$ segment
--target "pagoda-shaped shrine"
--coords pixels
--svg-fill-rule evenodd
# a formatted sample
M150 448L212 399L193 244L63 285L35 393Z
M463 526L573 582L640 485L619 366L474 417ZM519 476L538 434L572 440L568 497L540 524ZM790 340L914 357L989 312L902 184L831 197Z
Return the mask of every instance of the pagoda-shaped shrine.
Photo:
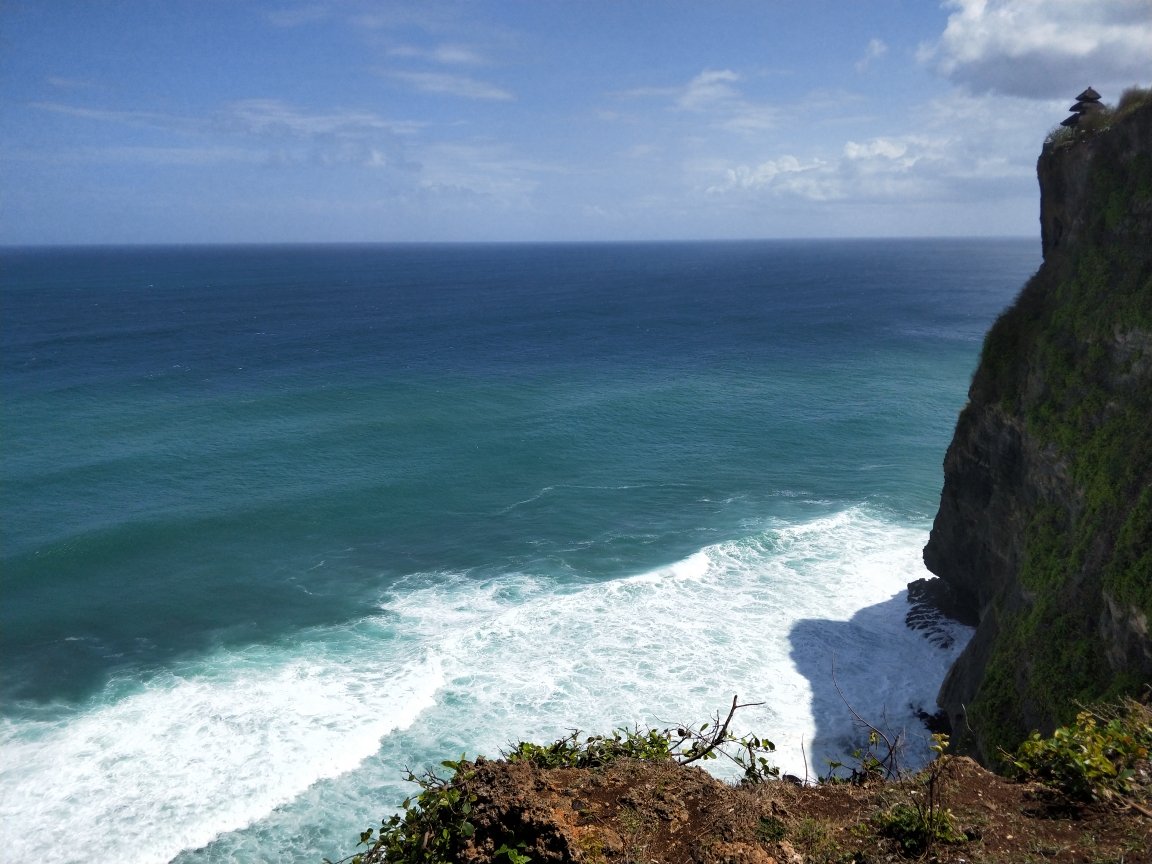
M1077 101L1069 110L1073 113L1060 124L1066 127L1077 127L1084 115L1102 109L1101 96L1092 87L1088 88L1076 97Z

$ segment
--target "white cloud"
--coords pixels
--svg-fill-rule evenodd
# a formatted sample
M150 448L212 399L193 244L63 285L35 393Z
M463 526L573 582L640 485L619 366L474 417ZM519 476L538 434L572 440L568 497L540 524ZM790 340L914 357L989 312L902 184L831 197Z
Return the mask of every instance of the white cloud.
M805 199L810 201L881 202L951 201L1016 197L1032 193L1034 172L1033 163L1039 143L1032 128L1030 139L1026 133L1036 118L1028 116L1014 126L998 128L991 124L983 131L987 140L975 140L963 131L966 124L960 115L977 116L981 109L972 104L987 101L963 96L959 107L948 100L923 106L928 131L911 134L879 136L860 141L846 141L838 158L827 158L786 155L756 163L726 164L721 159L697 166L697 170L713 177L704 191L714 199L743 199L767 196Z
M738 92L727 83L739 81L739 75L729 70L705 70L691 80L680 96L677 103L679 107L691 110L702 110L712 108L718 103L727 102L738 97Z
M946 138L935 138L918 135L908 135L893 137L876 137L861 145L851 141L845 143L843 168L852 172L859 178L881 175L910 174L919 165L928 171L946 173L957 168L955 148L952 141ZM945 164L951 159L953 165Z
M250 99L233 103L218 118L218 123L231 131L239 131L263 136L299 138L318 136L353 138L367 137L385 132L400 135L410 135L424 125L417 121L392 121L371 112L352 110L338 110L323 112L308 112L280 100L268 99Z
M134 146L77 151L69 158L100 162L130 162L179 165L212 165L231 162L277 165L310 164L325 166L360 165L376 168L388 167L403 173L417 170L419 165L408 157L409 140L426 124L416 121L394 121L366 111L342 109L314 112L275 99L252 99L235 102L205 117L184 117L151 112L92 109L56 103L32 103L42 110L95 121L178 133L182 138L203 141L222 136L260 141L249 148L215 145L154 147ZM270 142L276 142L275 149L269 149Z
M451 95L472 99L491 100L510 100L514 98L513 94L490 83L466 77L439 73L405 72L392 72L390 76L406 83L420 92Z
M566 170L563 166L524 158L507 145L497 144L439 143L423 154L424 172L420 188L423 194L439 197L447 196L467 201L482 198L501 207L530 208L531 196L540 185L539 175L547 173L562 173Z
M412 58L420 58L447 65L484 65L488 62L483 55L465 46L445 44L429 49L408 45L395 46L387 51L390 56Z
M918 56L954 82L965 86L976 93L996 93L1033 98L1070 98L1089 84L1105 91L1152 80L1152 0L949 0L953 10L943 34L935 44L922 46Z
M1041 101L1017 97L992 95L974 96L961 90L955 90L932 101L917 110L923 119L924 134L946 139L949 156L948 172L952 178L981 180L1012 177L1023 182L1035 196L1035 164L1045 133L1065 114L1063 101Z
M712 115L714 125L727 130L747 133L767 130L776 127L778 110L775 106L747 101L735 85L742 77L731 69L715 70L705 69L686 84L674 87L644 87L617 92L620 97L674 97L672 107L679 110ZM618 119L618 115L607 116L602 112L603 119Z
M33 102L31 107L63 115L104 122L137 127L189 132L194 131L200 125L198 121L188 118L154 112L95 109L52 102Z
M709 194L722 194L734 191L767 190L777 193L787 193L812 200L825 200L842 197L835 175L835 167L819 159L813 159L803 164L795 156L785 155L778 159L765 161L754 167L741 165L725 169L723 181L706 189Z
M915 139L907 139L875 138L865 144L858 144L852 141L845 143L844 154L847 159L859 161L871 161L879 158L887 160L903 168L910 167L918 160L918 156L909 154L910 145Z
M802 161L791 154L764 161L754 166L742 165L724 168L722 180L707 188L707 194L718 196L767 194L805 199L811 201L901 199L915 198L938 186L941 164L947 157L947 141L912 136L874 138L862 143L846 142L841 157L833 160L813 158Z
M866 71L871 61L882 57L888 50L888 46L881 40L877 38L872 38L866 49L864 57L858 62L855 67L858 72L862 72Z
M408 140L426 124L414 121L393 121L368 111L341 109L316 112L305 110L279 100L254 99L235 102L213 116L212 129L281 143L281 148L270 161L284 165L308 163L321 166L363 166L378 169L386 167L402 174L418 171L420 165L408 156L411 146Z
M389 120L371 112L352 110L338 110L323 112L310 112L276 99L250 99L236 102L208 117L186 117L155 112L95 109L52 102L31 103L33 107L59 114L115 124L160 129L190 134L216 131L272 137L304 138L317 136L364 137L386 133L397 135L411 135L426 124L419 121L403 121Z
M877 138L862 146L852 141L845 143L844 154L848 159L867 159L878 156L882 156L888 159L895 159L903 157L907 152L907 144L882 138Z
M720 124L724 128L731 131L750 133L759 132L775 128L778 121L779 111L776 107L769 105L741 102L733 108L731 116Z
M247 148L222 146L184 147L145 146L110 146L97 147L69 148L54 152L34 151L16 151L6 154L8 159L64 164L130 164L194 166L213 166L227 163L256 165L265 164L270 160L266 152Z
M709 112L720 117L716 125L729 131L748 133L762 132L776 127L779 109L769 104L749 102L733 84L741 80L741 76L731 70L720 70L704 70L678 92L676 106L681 109L697 112Z

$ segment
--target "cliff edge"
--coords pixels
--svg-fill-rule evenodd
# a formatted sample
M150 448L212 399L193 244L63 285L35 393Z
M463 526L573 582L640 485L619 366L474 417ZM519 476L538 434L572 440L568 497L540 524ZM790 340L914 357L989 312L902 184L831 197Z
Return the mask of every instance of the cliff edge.
M978 622L975 636L947 675L937 700L952 722L955 751L995 765L1000 747L1012 749L1034 728L1047 734L1076 715L1078 703L1136 693L1152 680L1152 644L1148 628L1152 610L1152 98L1146 90L1130 94L1093 129L1052 135L1038 161L1044 263L987 333L979 363L944 462L945 486L923 561L965 616Z

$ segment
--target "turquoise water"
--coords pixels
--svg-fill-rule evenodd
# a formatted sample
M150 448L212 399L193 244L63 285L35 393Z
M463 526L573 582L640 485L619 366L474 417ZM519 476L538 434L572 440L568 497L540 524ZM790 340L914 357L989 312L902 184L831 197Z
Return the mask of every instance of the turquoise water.
M812 762L852 747L853 731L830 688L830 657L855 707L887 713L912 731L967 633L945 650L904 627L903 585L925 574L918 557L938 501L942 460L986 327L1040 262L1034 241L876 241L702 244L5 250L3 266L3 512L3 861L312 861L335 856L404 797L399 772L461 752L494 754L511 739L628 723L701 718L739 695L767 703L741 720L780 745L780 765L801 772L801 738ZM65 824L86 842L58 847L51 834Z

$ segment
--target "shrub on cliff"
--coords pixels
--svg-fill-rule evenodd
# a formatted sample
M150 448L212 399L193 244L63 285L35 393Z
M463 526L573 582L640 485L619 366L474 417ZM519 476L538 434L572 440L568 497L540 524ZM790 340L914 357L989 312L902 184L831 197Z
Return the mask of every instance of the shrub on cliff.
M1011 772L1019 779L1038 780L1077 800L1088 801L1121 796L1144 797L1148 795L1150 782L1148 761L1152 746L1152 710L1132 699L1117 703L1101 705L1081 711L1073 724L1057 729L1051 738L1043 738L1035 732L1011 755L1005 753Z
M1152 88L1142 88L1135 86L1123 91L1115 107L1102 105L1099 110L1089 112L1083 115L1077 125L1072 127L1060 125L1053 128L1045 139L1046 143L1057 145L1069 143L1079 135L1092 134L1107 130L1117 121L1142 105L1152 100Z
M626 759L652 762L673 761L682 766L723 756L744 770L742 782L755 784L779 777L779 770L765 758L776 748L771 741L750 734L739 739L728 729L737 710L759 703L739 704L735 695L728 714L722 722L718 712L712 721L697 725L685 724L661 730L650 728L619 728L609 735L593 735L582 739L578 730L546 746L520 740L502 755L508 763L525 762L543 769L567 768L600 769ZM366 850L343 859L338 864L442 864L455 860L476 831L471 818L476 796L467 789L475 767L462 756L459 760L440 763L452 773L443 778L432 770L419 777L409 770L405 779L418 785L420 793L403 801L402 812L384 819L379 830L370 828L360 834L360 843ZM494 855L506 857L508 864L529 864L522 848L505 844Z
M949 735L938 733L932 736L933 743L930 748L935 758L917 775L901 778L901 783L919 787L911 790L910 803L902 803L877 814L873 820L877 825L880 834L896 841L905 854L921 858L936 844L965 842L968 836L956 826L952 810L944 805L945 791L952 776L953 758L945 753Z
M366 850L341 860L340 864L442 864L453 860L461 845L473 835L474 827L469 820L476 797L461 788L458 781L468 779L467 764L463 755L459 761L445 761L440 764L452 771L448 777L441 777L431 770L421 777L407 771L406 779L417 784L421 790L415 798L404 799L401 812L384 819L378 833L371 828L361 833L359 845L365 846ZM327 858L324 864L333 864Z
M682 724L661 730L651 728L617 729L610 735L594 735L581 740L578 730L548 745L519 741L501 755L510 762L527 761L541 768L594 768L611 764L622 759L635 759L647 761L673 760L683 765L724 756L743 770L745 782L756 783L779 776L779 769L769 762L767 755L775 750L774 742L753 734L738 738L727 730L736 711L757 703L739 704L734 696L728 717L722 722L718 713L713 720L699 725Z

